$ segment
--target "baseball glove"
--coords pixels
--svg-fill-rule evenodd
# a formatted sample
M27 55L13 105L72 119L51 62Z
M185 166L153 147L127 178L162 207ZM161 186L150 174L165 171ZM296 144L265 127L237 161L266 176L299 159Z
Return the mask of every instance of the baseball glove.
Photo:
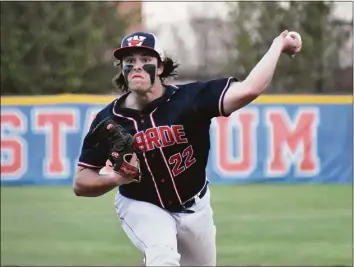
M112 170L121 175L125 178L132 179L136 182L140 182L141 178L140 162L137 157L137 166L132 165L130 161L134 153L139 154L139 152L134 146L134 141L133 136L129 133L120 125L113 120L107 117L98 124L90 131L89 136L91 142L95 143L96 146L108 150L108 158L112 164Z

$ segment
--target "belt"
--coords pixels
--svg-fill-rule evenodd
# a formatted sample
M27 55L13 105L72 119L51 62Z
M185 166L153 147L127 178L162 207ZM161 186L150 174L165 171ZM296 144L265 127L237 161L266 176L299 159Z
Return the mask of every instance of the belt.
M207 181L202 189L197 195L183 203L182 206L183 209L187 209L192 207L192 206L196 204L197 199L202 199L205 195L207 191L209 182Z

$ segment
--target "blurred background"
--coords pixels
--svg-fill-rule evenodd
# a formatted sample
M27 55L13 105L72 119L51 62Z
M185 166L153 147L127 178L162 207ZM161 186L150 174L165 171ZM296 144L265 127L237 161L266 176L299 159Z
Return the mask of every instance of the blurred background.
M114 86L114 80L119 70L113 66L112 50L120 45L123 36L133 31L149 31L155 33L168 55L180 63L179 76L170 82L174 84L232 76L243 80L265 53L276 36L286 29L300 32L303 42L303 50L293 59L282 55L270 87L266 94L250 105L226 118L214 118L211 127L211 147L207 173L210 180L217 233L218 265L265 265L269 266L292 265L352 266L353 223L352 218L353 144L353 115L352 104L353 80L353 2L166 2L103 2L43 2L1 1L1 265L110 266L142 265L142 257L125 236L115 215L113 203L115 191L94 199L74 197L71 184L82 141L96 112L120 94Z

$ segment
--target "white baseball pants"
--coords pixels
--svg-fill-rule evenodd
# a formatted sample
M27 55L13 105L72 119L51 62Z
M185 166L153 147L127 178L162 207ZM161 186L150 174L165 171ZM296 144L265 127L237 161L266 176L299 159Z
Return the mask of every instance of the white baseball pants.
M210 192L209 188L203 198L198 200L196 204L190 208L195 213L172 213L164 210L155 205L146 202L138 201L124 197L118 192L116 196L115 203L116 212L122 227L131 241L144 255L144 260L145 266L216 266L216 250L215 243L216 229L213 220L213 211L210 202Z

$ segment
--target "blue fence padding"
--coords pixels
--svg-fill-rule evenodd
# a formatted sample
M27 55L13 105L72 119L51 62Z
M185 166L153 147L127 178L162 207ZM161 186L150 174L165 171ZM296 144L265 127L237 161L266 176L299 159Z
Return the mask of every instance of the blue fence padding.
M254 103L234 113L228 118L217 118L213 120L210 131L211 137L211 147L207 171L208 179L214 184L223 183L351 183L353 178L353 151L352 134L353 128L352 105L347 103L329 104L278 104ZM82 140L96 111L104 105L98 104L74 103L70 104L34 105L6 105L1 108L1 185L70 185L75 171Z

